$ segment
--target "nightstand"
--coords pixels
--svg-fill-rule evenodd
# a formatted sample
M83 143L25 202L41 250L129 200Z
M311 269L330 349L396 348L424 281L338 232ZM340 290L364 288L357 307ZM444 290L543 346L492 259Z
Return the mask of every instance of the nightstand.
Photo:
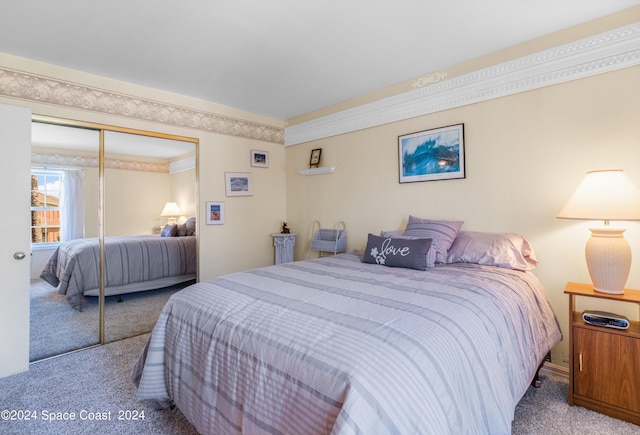
M640 290L625 289L623 294L618 295L595 292L592 285L568 282L564 292L569 295L570 342L569 357L569 384L568 401L570 405L577 405L640 425L640 323L632 320L628 329L622 330L586 324L582 318L582 312L575 312L575 300L576 296L606 299L640 304Z

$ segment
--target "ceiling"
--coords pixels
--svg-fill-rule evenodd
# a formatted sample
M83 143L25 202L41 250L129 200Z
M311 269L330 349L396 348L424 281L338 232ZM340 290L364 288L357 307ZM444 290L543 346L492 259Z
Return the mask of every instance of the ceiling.
M408 80L639 4L640 0L242 0L55 0L0 0L0 52L16 55L82 71L185 95L284 120Z

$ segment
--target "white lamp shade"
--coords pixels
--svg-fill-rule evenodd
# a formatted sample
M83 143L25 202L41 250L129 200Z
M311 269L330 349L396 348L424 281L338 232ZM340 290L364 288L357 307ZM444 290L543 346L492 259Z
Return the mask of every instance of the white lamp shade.
M176 202L167 202L164 207L161 213L162 218L163 217L173 217L182 215L182 213L179 207Z
M622 170L589 171L586 176L571 197L557 216L557 218L606 221L613 220L640 220L640 191L625 174Z
M176 225L177 221L176 217L183 215L177 203L173 202L167 202L164 207L161 213L161 217L168 217L167 224L170 225Z
M590 228L592 235L585 248L585 255L589 273L595 290L599 292L615 294L622 294L628 277L631 265L631 250L629 244L623 237L624 228L613 228L608 226L610 220L640 220L640 191L621 170L589 171L582 182L557 217L567 219L594 220L605 220L605 228Z

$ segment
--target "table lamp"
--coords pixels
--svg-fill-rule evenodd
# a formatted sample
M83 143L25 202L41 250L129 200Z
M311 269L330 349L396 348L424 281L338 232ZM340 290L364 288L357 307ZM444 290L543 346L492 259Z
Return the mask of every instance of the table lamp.
M161 213L161 217L168 217L167 225L175 225L177 222L177 217L183 215L179 207L176 202L167 202L164 207Z
M625 228L610 227L609 223L613 220L640 220L640 191L625 174L622 170L599 170L589 172L560 212L556 217L564 219L597 220L604 221L604 227L590 228L591 236L586 245L585 252L588 270L595 290L599 292L613 294L623 294L631 265L631 249L623 235Z

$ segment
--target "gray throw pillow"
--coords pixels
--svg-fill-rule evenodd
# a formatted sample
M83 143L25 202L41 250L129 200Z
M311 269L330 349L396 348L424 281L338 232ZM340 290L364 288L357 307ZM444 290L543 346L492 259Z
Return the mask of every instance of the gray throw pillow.
M428 262L439 263L447 263L447 253L462 225L464 221L452 221L423 219L410 215L407 226L403 234L405 236L427 238L431 238L433 248L430 252Z
M421 239L387 238L369 234L367 245L364 255L363 261L366 263L379 264L391 267L400 267L421 270L427 270L427 265L426 256L431 246L431 239L425 238Z
M195 235L196 227L196 222L195 217L190 217L185 223L186 236L193 236Z
M162 230L161 232L161 236L164 237L173 237L177 235L177 231L178 231L177 225L165 225Z

